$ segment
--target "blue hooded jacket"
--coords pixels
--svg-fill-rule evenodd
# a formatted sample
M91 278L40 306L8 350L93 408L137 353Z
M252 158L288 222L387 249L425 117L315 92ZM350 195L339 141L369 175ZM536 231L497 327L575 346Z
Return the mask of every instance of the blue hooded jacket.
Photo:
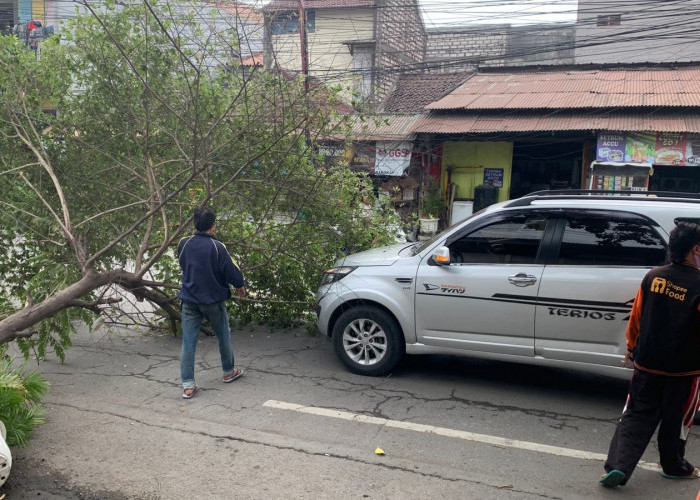
M245 285L243 275L223 244L213 236L202 232L197 232L196 234L183 238L178 244L178 258L182 272L182 285L179 296L182 301L202 305L211 304L227 300L231 297L229 284L239 288Z

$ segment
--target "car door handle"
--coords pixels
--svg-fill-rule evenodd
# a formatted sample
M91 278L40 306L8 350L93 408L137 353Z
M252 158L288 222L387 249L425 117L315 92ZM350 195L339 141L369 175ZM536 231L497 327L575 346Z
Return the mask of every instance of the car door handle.
M532 285L536 283L537 279L535 276L522 273L518 273L508 277L508 281L516 286L523 287Z

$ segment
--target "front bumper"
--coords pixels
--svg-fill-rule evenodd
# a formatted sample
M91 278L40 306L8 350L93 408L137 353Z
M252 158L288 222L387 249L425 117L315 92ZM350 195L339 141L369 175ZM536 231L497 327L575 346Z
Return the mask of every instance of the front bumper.
M332 291L333 285L328 285L319 288L316 298L317 300L316 309L318 330L323 334L330 337L331 333L329 325L333 311L340 305L341 300L337 293Z

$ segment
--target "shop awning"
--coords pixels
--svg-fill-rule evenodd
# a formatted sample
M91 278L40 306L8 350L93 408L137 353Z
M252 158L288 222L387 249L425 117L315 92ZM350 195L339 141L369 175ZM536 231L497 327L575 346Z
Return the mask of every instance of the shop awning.
M508 112L479 112L447 113L433 112L418 119L412 129L414 133L447 134L480 134L508 132L598 131L644 131L700 133L700 109L684 112L635 112L599 110L582 112L561 111L545 113L541 112L518 113Z

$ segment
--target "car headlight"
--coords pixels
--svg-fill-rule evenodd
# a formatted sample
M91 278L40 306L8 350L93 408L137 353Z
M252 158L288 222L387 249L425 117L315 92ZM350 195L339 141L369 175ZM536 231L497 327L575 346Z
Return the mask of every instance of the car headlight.
M339 267L328 269L324 274L321 281L321 285L327 285L336 282L340 280L352 272L357 267L349 266L342 266L344 267Z

